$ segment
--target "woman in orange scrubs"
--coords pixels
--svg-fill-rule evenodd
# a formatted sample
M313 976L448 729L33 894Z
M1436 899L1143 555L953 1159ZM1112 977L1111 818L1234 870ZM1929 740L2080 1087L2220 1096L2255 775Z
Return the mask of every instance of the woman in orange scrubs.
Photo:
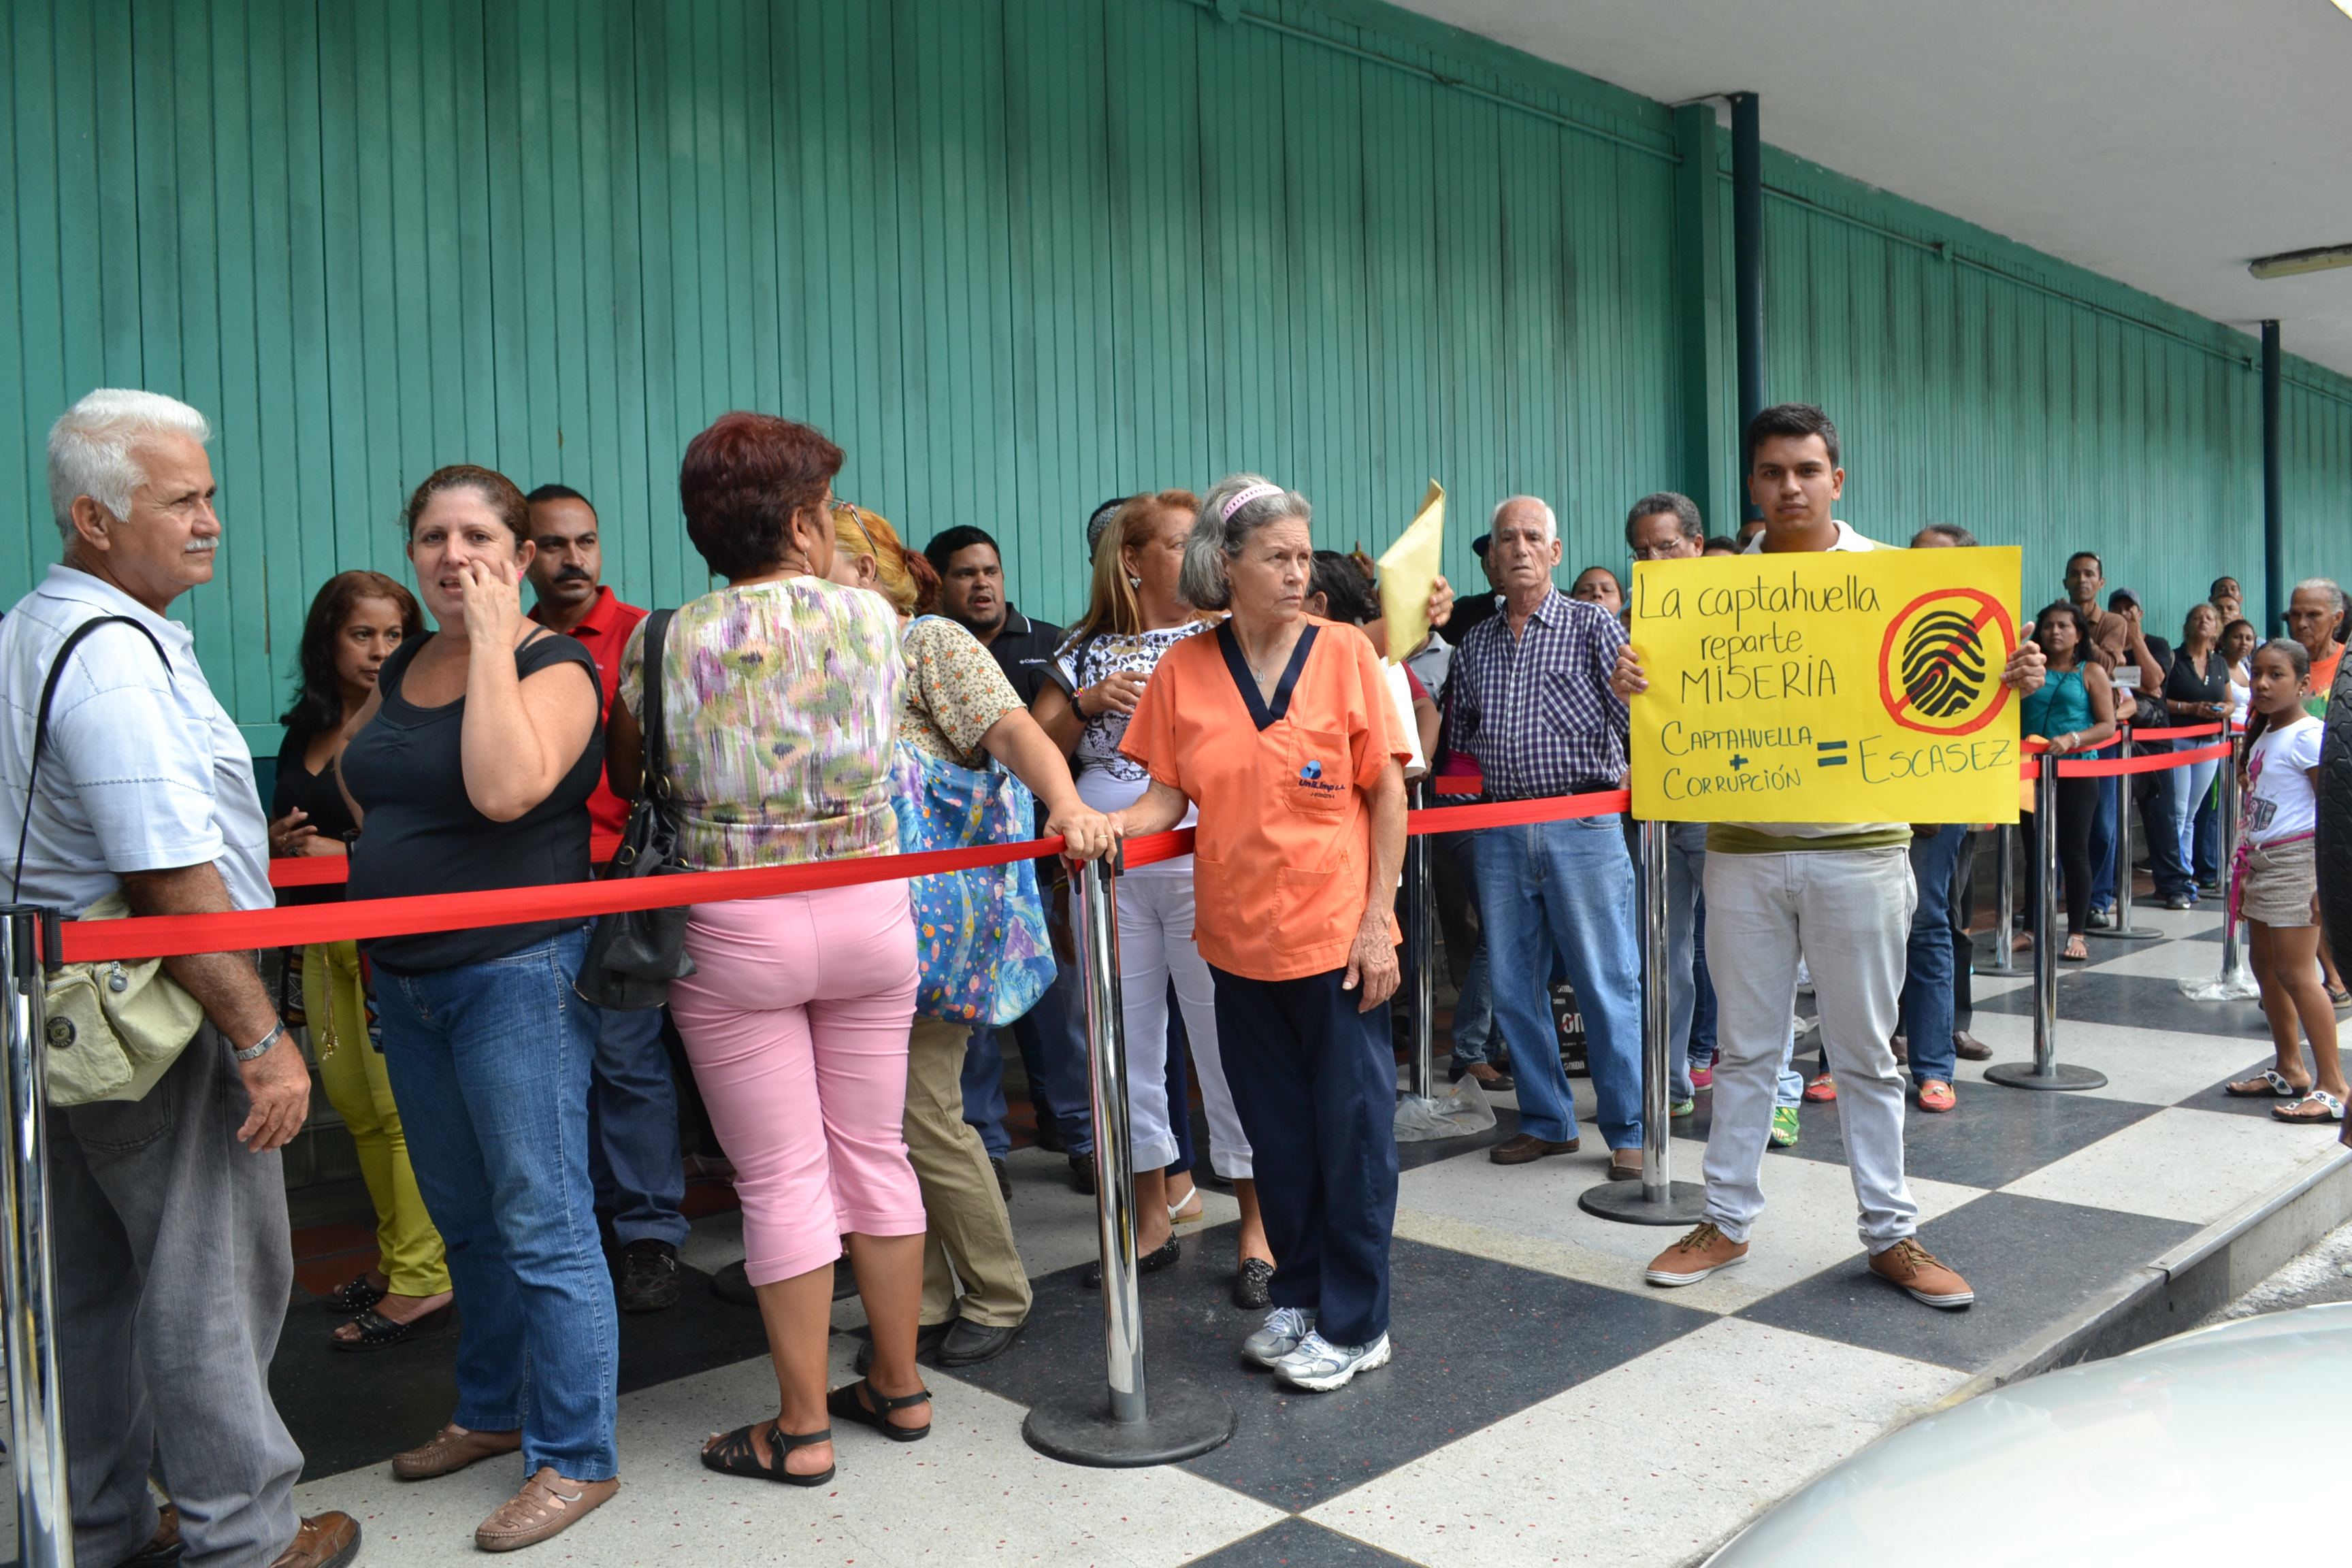
M1188 638L1165 653L1131 718L1121 749L1150 772L1149 793L1114 819L1129 836L1171 828L1196 804L1195 942L1214 974L1216 1016L1230 1087L1253 1148L1265 1227L1277 1260L1268 1319L1244 1344L1244 1354L1298 1388L1327 1391L1389 1361L1389 1256L1399 1172L1393 1133L1395 1069L1387 1005L1400 978L1393 903L1404 845L1406 738L1399 731L1378 658L1360 631L1304 614L1313 565L1307 500L1255 475L1231 476L1208 495L1187 544L1180 588L1192 605L1233 612L1214 634Z

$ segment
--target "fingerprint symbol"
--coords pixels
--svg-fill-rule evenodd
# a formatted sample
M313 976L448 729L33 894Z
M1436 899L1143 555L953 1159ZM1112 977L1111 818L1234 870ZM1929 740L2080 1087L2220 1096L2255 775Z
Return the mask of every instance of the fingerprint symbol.
M1905 639L1900 675L1910 708L1923 718L1942 719L1964 712L1978 701L1985 689L1989 675L1980 626L1959 608L1935 609L1921 617Z

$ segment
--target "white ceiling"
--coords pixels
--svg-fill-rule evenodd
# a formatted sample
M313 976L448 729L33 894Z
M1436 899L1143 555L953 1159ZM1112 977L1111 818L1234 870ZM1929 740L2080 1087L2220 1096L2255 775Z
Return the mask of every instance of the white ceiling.
M2245 271L2252 257L2352 240L2352 18L2332 0L1397 0L1405 7L1668 103L1737 89L1758 91L1765 142L2235 326L2277 317L2287 351L2352 374L2352 268L2264 283Z

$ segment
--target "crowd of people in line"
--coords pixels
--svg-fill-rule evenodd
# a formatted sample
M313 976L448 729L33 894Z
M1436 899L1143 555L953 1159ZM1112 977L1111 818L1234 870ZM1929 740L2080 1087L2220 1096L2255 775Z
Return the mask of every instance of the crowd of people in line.
M1079 1193L1097 1184L1066 867L1134 837L1189 825L1195 852L1122 877L1118 915L1140 1269L1166 1269L1209 1184L1237 1200L1239 1355L1297 1390L1328 1391L1389 1363L1399 929L1408 767L1475 773L1487 801L1612 791L1628 777L1628 704L1649 680L1614 571L1591 565L1561 592L1559 520L1538 497L1506 498L1473 546L1490 589L1462 601L1439 579L1416 647L1391 648L1368 561L1314 547L1309 500L1255 473L1114 499L1085 521L1088 602L1066 630L1013 606L997 540L960 525L911 550L887 519L833 492L846 454L807 424L729 413L688 444L678 482L688 537L721 586L650 618L603 584L603 525L590 497L461 464L425 476L402 512L415 593L378 572L339 573L311 604L267 814L244 746L167 608L212 577L220 534L203 415L157 394L99 390L56 422L47 472L64 558L0 623L0 773L23 816L16 894L80 918L268 908L271 858L346 856L352 899L579 883L641 796L661 802L688 870L835 863L949 842L1059 836L1066 858L989 874L1008 935L995 945L917 913L919 890L896 879L690 907L667 1007L595 1007L579 991L590 923L561 918L317 944L290 953L274 994L248 953L164 960L203 1020L145 1095L51 1112L62 1377L77 1547L85 1561L344 1564L361 1542L348 1515L294 1516L299 1455L267 1388L293 1280L279 1160L310 1104L301 1027L375 1205L381 1262L334 1294L336 1349L374 1352L457 1324L456 1408L393 1472L415 1482L519 1454L524 1482L475 1532L494 1552L549 1540L615 1492L619 1314L677 1301L688 1161L730 1178L743 1210L740 1292L761 1312L779 1389L775 1412L708 1441L709 1469L808 1488L835 1476L839 1426L917 1442L931 1422L920 1364L972 1365L1008 1350L1033 1307L1008 1209L1004 1034L1022 1057L1041 1146L1064 1154ZM1764 1152L1797 1142L1800 1100L1836 1099L1870 1270L1929 1307L1969 1306L1967 1279L1920 1245L1903 1157L1906 1107L1948 1112L1969 1034L1973 825L1671 824L1667 864L1670 1116L1713 1094L1706 1219L1649 1263L1649 1284L1683 1287L1744 1260L1763 1210ZM2278 1063L2230 1092L2274 1096L2284 1121L2342 1120L2334 1017L2345 996L2318 931L2314 780L2345 615L2334 584L2298 585L2284 637L2260 646L2226 577L2168 647L2086 553L2000 674L2056 752L2098 752L2124 726L2246 721L2242 864L2218 865L2210 765L2157 774L2141 808L2159 894L2180 909L2228 884L2249 923ZM1608 1178L1640 1181L1644 1145L1635 867L1617 816L1447 834L1434 860L1454 1008L1452 1073L1517 1095L1518 1130L1488 1154L1507 1167L1579 1152L1580 1116L1554 1015L1556 982L1572 989ZM1683 495L1643 496L1623 526L1633 559L1882 548L1834 516L1845 479L1837 428L1818 407L1780 405L1745 432L1750 521L1718 539ZM2129 789L2059 785L2070 959L2111 895ZM852 1383L825 1386L836 1264L845 1259L870 1328ZM1817 998L1822 1064L1810 1082L1796 1068L1800 984ZM1966 530L1930 522L1911 548L1975 545ZM149 1469L167 1476L176 1513L150 1500ZM1194 1163L1196 1081L1209 1161Z

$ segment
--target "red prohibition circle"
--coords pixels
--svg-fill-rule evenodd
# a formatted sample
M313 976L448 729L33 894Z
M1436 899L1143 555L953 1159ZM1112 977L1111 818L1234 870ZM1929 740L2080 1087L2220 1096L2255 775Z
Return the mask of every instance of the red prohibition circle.
M1960 726L1946 728L1917 721L1906 716L1909 702L1907 693L1899 693L1893 681L1892 658L1898 632L1920 608L1937 601L1954 599L1971 601L1979 608L1974 623L1980 628L1989 623L1998 626L2004 639L2004 648L2012 652L2018 645L2014 623L2005 607L1991 595L1977 589L1956 587L1933 591L1917 596L1889 621L1882 643L1879 671L1882 702L1897 725L1918 732L1957 738L1976 732L2004 710L2013 694L2006 685L2000 685L1996 698L1982 712Z

